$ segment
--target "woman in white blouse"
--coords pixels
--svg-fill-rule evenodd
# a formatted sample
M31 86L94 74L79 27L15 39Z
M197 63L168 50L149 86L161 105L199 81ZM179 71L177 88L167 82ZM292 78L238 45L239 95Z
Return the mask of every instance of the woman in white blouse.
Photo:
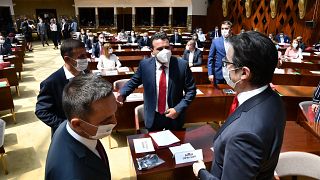
M111 47L112 46L108 43L107 43L103 45L104 53L105 54L100 55L100 57L97 65L97 69L101 70L102 69L110 70L114 70L122 66L121 65L121 64L118 57L114 54L112 54L113 50Z

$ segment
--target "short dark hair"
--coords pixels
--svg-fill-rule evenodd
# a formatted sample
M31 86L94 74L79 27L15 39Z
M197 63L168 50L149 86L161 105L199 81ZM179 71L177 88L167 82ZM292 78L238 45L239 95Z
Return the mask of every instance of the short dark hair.
M233 62L236 67L241 67L245 66L249 68L252 74L252 78L250 79L250 83L254 85L261 86L265 85L271 82L274 72L276 66L278 61L278 54L275 46L271 40L265 35L259 32L252 31L248 31L239 35L233 36L229 38L229 42L234 49Z
M169 39L166 34L167 33L162 32L158 32L154 34L151 38L151 48L153 48L153 41L156 40L160 39L163 40L168 40L169 42Z
M221 25L223 24L228 25L231 27L232 27L232 25L231 21L226 20L222 22Z
M113 94L112 91L112 85L108 81L104 79L100 76L98 76L91 74L87 74L85 75L80 75L73 78L65 87L63 91L62 102L63 109L67 118L70 120L75 117L85 120L89 117L92 112L92 106L91 108L92 103L101 99L108 97Z
M67 56L72 57L73 55L73 49L80 48L85 48L85 44L79 40L71 39L67 39L65 40L64 40L62 44L60 49L61 55L62 57Z

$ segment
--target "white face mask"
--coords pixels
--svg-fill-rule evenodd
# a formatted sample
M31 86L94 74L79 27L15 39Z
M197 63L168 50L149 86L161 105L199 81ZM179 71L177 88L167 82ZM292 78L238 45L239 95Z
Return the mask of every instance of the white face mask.
M171 51L167 49L164 49L160 51L156 56L157 60L162 64L168 63L171 57L172 53Z
M240 78L237 82L233 82L230 77L230 71L233 71L239 69L239 68L234 69L230 70L227 69L227 67L222 67L223 76L226 81L227 84L234 89L237 83L241 81L241 80Z
M100 39L99 37L99 41L100 43L104 43L104 39Z
M75 61L77 62L76 66L74 66L76 70L80 72L81 71L82 71L86 70L88 66L88 62L87 58L83 58L85 59L76 59Z
M0 44L4 44L5 42L5 40L0 40Z
M111 48L108 50L109 54L112 54L113 53L113 49Z
M221 33L224 38L228 37L229 33L229 30L221 30Z
M96 126L87 122L82 120L82 121L91 126L97 128L97 131L95 135L94 136L90 135L87 132L83 131L88 135L89 135L90 138L98 140L99 139L101 139L110 135L111 134L113 129L117 124L111 124Z
M298 44L294 43L292 45L294 49L295 47L295 50L298 46Z
M283 38L285 36L281 35L280 34L280 38Z

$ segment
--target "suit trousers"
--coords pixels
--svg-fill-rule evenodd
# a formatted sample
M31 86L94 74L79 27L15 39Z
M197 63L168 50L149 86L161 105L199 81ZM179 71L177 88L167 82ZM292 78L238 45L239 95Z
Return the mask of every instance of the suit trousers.
M174 119L168 118L164 115L166 114L160 114L159 112L155 112L155 116L154 121L152 127L148 129L149 132L156 131L161 131L165 129L168 130L183 130L182 126L177 122L179 121Z

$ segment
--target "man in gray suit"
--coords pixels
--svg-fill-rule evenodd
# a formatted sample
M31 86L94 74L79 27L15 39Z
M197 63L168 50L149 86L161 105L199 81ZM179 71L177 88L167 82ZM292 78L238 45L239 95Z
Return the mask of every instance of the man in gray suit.
M269 83L271 82L278 58L276 49L272 41L266 36L258 32L245 32L229 39L229 47L226 56L222 61L223 75L227 83L238 93L235 97L234 106L234 110L223 125L215 135L213 144L214 152L214 158L212 162L211 171L207 171L203 162L198 162L193 165L194 174L201 179L210 179L215 180L219 179L244 180L252 179L267 180L273 179L274 171L277 164L282 143L285 125L285 113L282 100L279 95L270 88Z
M45 24L41 18L39 18L39 23L37 25L37 32L40 37L43 47L45 42L49 47L48 41L47 43L48 38L47 33L47 29L48 29L46 24Z

